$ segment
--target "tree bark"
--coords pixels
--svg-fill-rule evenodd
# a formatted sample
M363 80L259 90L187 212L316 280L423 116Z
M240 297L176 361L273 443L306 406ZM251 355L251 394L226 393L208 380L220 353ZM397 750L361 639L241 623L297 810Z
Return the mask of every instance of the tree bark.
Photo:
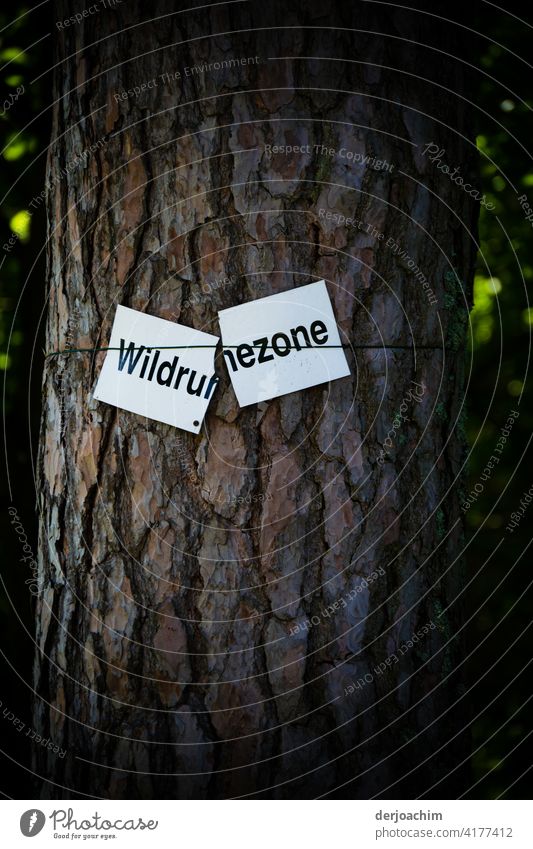
M117 303L217 334L218 310L325 278L347 351L352 377L240 410L219 356L216 363L221 380L199 437L92 400L104 353L55 356L45 360L40 465L40 590L38 603L35 719L39 732L67 751L63 758L38 746L35 764L46 797L185 798L272 797L445 795L448 777L468 754L460 672L461 521L457 484L465 454L461 430L465 339L477 204L421 153L433 141L466 176L474 169L472 134L457 63L415 42L453 51L433 21L373 4L261 3L254 1L178 13L172 3L150 4L150 15L167 17L138 26L147 8L136 1L102 11L58 32L54 126L49 158L49 304L46 350L106 346ZM348 158L342 149L389 163L393 170ZM266 145L309 146L309 151L266 154ZM185 69L244 57L247 62L187 73ZM400 649L427 622L428 632L402 654ZM72 16L72 4L60 0L56 18ZM154 80L158 83L128 96L121 93ZM364 223L342 225L339 214ZM415 267L428 279L432 301Z

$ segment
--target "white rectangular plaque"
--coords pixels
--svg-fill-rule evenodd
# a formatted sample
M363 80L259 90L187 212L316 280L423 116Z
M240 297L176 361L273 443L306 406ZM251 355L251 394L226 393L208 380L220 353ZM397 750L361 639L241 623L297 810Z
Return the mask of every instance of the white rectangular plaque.
M214 356L218 337L189 327L122 306L118 306L113 325L109 347L105 359L94 394L95 399L152 419L166 423L193 433L198 433L218 380L214 373Z
M219 319L224 349L224 357L239 404L245 406L344 377L351 373L343 350L325 281L321 281L219 311Z

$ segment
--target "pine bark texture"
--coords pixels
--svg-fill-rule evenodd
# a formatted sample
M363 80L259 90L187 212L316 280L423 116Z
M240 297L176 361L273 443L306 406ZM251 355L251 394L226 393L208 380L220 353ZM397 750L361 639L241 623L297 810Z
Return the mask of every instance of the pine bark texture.
M180 14L172 3L150 4L150 15L165 18L141 25L147 7L134 1L99 13L57 34L54 124L49 157L49 304L46 350L106 346L117 303L217 334L217 310L325 278L343 338L358 347L347 354L354 376L240 410L220 356L216 364L221 380L199 437L92 400L104 353L47 358L44 370L40 486L40 595L38 599L35 719L39 732L67 750L64 759L37 746L35 766L45 797L181 798L371 796L445 795L443 779L469 754L461 731L467 713L455 669L461 658L461 603L455 599L463 584L458 477L464 457L460 418L476 203L422 155L423 145L435 141L467 175L475 162L458 64L415 42L447 50L433 22L368 3L331 8L315 0L262 4L252 1ZM374 671L424 624L436 626L382 675ZM424 387L420 402L411 400L389 450L383 446L402 404L415 384ZM346 159L342 148L394 164L391 172ZM259 60L187 74L184 69L244 56ZM311 153L266 154L265 145L310 145ZM384 573L344 604L347 594L381 566ZM360 220L376 230L341 224L326 211ZM158 84L117 101L115 95L156 78ZM409 259L426 275L437 302L432 304ZM73 3L58 2L57 19L73 15ZM317 154L314 144L336 151Z

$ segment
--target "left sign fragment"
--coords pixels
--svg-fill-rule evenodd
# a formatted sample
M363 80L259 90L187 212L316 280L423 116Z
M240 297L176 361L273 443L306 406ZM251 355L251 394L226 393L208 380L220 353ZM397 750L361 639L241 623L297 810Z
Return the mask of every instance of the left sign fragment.
M163 422L193 433L199 433L210 400L219 381L214 372L214 356L219 337L195 329L122 306L118 306L105 360L94 393L94 398L128 411Z

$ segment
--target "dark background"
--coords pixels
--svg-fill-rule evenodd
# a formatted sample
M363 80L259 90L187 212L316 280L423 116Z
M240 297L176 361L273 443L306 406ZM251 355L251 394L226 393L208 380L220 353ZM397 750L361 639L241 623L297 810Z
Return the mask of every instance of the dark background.
M533 232L517 202L517 194L527 193L533 206L533 159L527 151L532 136L532 69L527 63L533 27L519 18L520 6L507 3L505 12L476 0L465 9L447 3L447 16L463 23L461 54L473 67L469 70L469 111L479 140L481 187L496 208L494 212L481 211L480 232L482 255L478 262L472 323L472 345L466 355L472 367L467 395L467 433L471 448L467 494L479 479L512 409L520 411L497 466L478 499L467 512L467 542L464 564L469 581L467 610L473 619L468 631L470 700L473 719L470 798L529 798L533 715L531 708L531 596L527 589L530 577L532 505L513 534L504 529L533 480L530 444L532 426L531 383L528 370L533 309L529 309L527 295L533 276ZM14 3L8 13L0 11L0 102L22 83L26 93L0 117L1 164L0 263L0 358L10 481L2 484L0 512L3 590L0 600L0 692L1 792L7 797L30 798L37 793L31 772L30 742L23 736L30 722L33 650L32 597L23 581L30 577L7 511L11 503L16 507L32 549L36 552L35 450L38 442L43 352L42 319L46 296L44 203L29 215L31 201L45 186L46 150L50 139L54 16L49 2L27 15L27 7ZM2 713L13 711L27 726L20 734ZM14 232L17 242L6 251L4 247ZM420 7L435 12L435 5L419 3Z

